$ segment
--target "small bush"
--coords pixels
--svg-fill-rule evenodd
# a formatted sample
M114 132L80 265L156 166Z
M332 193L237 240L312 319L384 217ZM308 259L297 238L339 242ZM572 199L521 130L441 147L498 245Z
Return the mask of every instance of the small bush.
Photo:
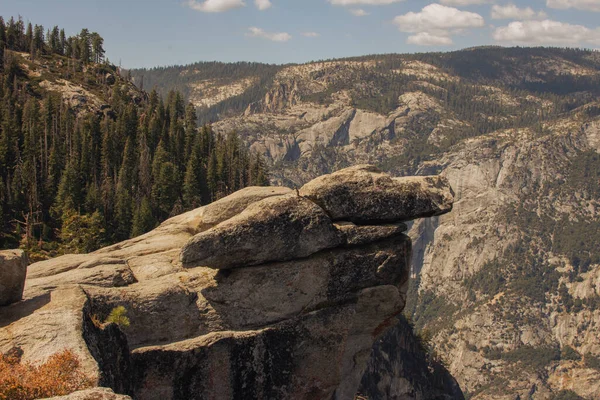
M50 357L46 363L37 366L29 363L21 363L19 355L0 355L0 400L30 400L64 395L94 386L93 380L85 375L79 370L80 364L79 359L70 350L65 350Z
M542 369L552 362L560 359L560 353L558 347L548 346L537 347L527 346L524 346L502 354L501 358L506 361L511 362L522 362L524 365L536 370Z
M126 308L123 306L116 306L110 313L105 322L106 324L110 323L114 323L118 325L125 328L130 326L130 319L126 316L127 312Z
M592 368L600 370L600 357L592 355L591 353L586 353L584 358L585 366L588 368Z
M561 359L564 360L572 360L576 361L581 359L581 357L579 353L570 346L566 345L561 350Z
M560 390L562 391L558 392L552 400L583 400L583 398L576 394L574 391L570 390Z

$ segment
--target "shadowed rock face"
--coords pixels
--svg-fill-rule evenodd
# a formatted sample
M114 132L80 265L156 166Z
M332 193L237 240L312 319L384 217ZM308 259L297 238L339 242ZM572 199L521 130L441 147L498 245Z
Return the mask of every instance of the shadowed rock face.
M365 182L374 178L384 194L376 202L364 195L369 189L348 182L346 191L335 176L306 185L319 201L279 188L248 188L210 205L170 219L152 232L87 255L66 256L30 266L30 279L26 282L25 300L0 310L0 353L20 346L25 361L38 362L65 348L73 350L82 360L82 367L98 384L138 399L351 399L357 391L375 341L395 324L405 304L412 242L403 232L407 227L399 221L426 215L436 215L450 210L452 194L445 182L434 177L419 179L409 185L399 183L373 168L364 166L340 171L349 182ZM121 330L115 325L100 326L92 321L104 320L114 307L124 305L132 325ZM349 205L337 212L332 201L336 195L339 203ZM392 210L399 205L411 206L410 210ZM98 394L111 399L110 391Z
M413 334L413 329L404 317L400 316L397 324L386 332L373 346L372 352L359 389L360 394L370 399L404 400L408 399L423 400L433 399L438 400L464 400L464 396L457 382L440 362L427 357L420 339Z
M22 250L7 250L5 251L0 251L0 306L4 306L21 300L23 292L27 270L27 257Z

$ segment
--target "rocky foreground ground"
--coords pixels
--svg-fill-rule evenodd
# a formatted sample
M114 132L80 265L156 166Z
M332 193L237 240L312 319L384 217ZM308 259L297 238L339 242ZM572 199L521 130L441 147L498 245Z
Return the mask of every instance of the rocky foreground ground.
M267 399L353 399L368 365L371 376L378 373L371 357L373 344L394 326L405 305L411 255L411 241L402 222L447 213L452 209L453 193L446 180L438 176L393 178L370 166L361 165L317 178L296 191L279 187L249 187L209 205L172 218L145 235L88 254L69 255L29 265L22 301L0 307L0 353L20 347L23 361L38 363L67 348L79 356L85 373L96 381L98 388L71 395L70 399L119 399L123 393L138 399ZM117 306L125 306L130 327L99 323ZM394 399L417 389L384 382L370 382L368 390L395 390ZM2 285L23 285L14 272L8 277L7 260L0 269ZM16 270L25 268L24 255L12 254L21 261ZM374 356L387 358L384 349L379 348Z

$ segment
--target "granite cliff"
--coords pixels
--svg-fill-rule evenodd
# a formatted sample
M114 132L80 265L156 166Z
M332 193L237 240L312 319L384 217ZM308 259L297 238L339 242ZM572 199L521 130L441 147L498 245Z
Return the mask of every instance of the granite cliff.
M315 179L297 191L279 187L249 187L214 203L170 219L145 235L87 254L63 256L29 265L23 300L0 309L0 353L19 347L23 361L37 363L66 348L80 357L82 368L97 384L98 388L71 395L69 399L120 398L115 392L139 399L247 398L308 399L350 399L372 379L363 378L375 342L396 325L406 303L412 246L404 221L444 214L452 209L453 193L446 179L437 176L393 178L371 166L361 165ZM131 323L129 327L100 323L117 306L124 306ZM412 392L424 391L422 385Z

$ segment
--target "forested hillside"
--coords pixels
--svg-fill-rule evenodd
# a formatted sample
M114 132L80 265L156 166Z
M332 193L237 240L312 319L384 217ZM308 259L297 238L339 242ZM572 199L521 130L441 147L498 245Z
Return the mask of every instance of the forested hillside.
M273 81L274 76L282 67L277 65L243 62L233 63L211 62L201 62L183 66L157 67L150 69L135 69L127 72L134 77L133 82L140 88L156 89L162 96L166 96L171 90L178 90L188 102L192 102L197 108L200 123L204 124L216 121L221 118L243 112L249 104L262 98ZM244 82L237 89L221 97L217 97L217 101L210 101L211 96L219 95L214 90L231 85L237 82Z
M0 18L0 192L0 247L20 247L28 249L33 259L51 256L64 252L86 252L146 232L168 217L210 202L248 185L262 185L268 183L266 168L260 157L249 152L235 133L215 134L209 125L198 129L195 108L185 103L181 93L170 91L163 99L156 90L149 94L139 90L104 58L103 38L83 28L78 35L68 37L57 26L49 30L12 18L6 22Z

